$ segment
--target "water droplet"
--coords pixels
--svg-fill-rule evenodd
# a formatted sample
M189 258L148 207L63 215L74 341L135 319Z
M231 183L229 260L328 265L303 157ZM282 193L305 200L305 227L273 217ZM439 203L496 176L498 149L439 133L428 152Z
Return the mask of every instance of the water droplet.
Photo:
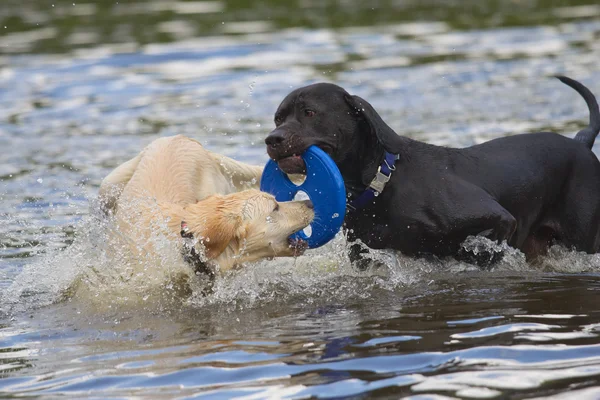
M374 195L376 198L379 194L379 192L375 191L374 194Z
M334 213L332 216L332 219L340 217L339 216L339 214L338 213Z

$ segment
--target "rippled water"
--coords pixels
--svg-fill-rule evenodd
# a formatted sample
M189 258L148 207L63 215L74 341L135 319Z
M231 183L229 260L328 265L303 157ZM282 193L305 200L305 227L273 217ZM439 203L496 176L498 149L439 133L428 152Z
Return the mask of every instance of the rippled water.
M210 149L246 162L263 163L267 158L262 140L272 127L272 113L290 89L316 81L332 81L371 101L396 132L439 145L464 146L515 133L549 129L571 135L587 123L588 113L579 95L550 77L558 72L579 79L600 95L600 7L592 1L470 1L290 2L267 0L250 5L232 1L182 2L48 2L4 0L0 15L0 396L190 398L412 397L417 398L600 398L600 278L600 258L555 248L541 266L529 266L515 250L491 272L449 260L413 260L387 251L374 255L386 265L367 272L355 271L346 260L344 238L298 259L259 263L217 282L214 294L183 300L165 287L166 297L135 297L105 254L106 225L91 211L100 180L113 169L157 137L181 133L197 139Z

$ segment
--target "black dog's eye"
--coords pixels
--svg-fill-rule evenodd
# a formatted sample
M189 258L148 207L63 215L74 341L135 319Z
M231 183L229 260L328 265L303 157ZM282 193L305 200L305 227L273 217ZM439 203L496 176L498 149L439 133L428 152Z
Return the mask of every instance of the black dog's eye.
M304 112L305 116L309 117L313 117L316 114L315 111L309 109L305 109Z
M283 121L282 117L280 115L276 115L274 119L274 121L276 125L280 125Z

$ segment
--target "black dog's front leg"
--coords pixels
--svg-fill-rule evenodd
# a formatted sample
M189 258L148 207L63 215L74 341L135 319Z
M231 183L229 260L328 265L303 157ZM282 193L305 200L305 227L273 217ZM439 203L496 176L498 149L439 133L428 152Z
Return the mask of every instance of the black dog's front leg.
M352 264L358 269L362 271L366 270L370 266L371 260L363 256L369 253L369 250L360 244L358 243L352 243L349 248L349 257Z
M387 225L378 225L374 224L367 234L359 236L365 245L358 243L351 243L349 250L349 257L352 264L359 270L363 271L373 265L375 261L364 256L369 253L369 248L376 249L381 249L389 247L389 243L391 231ZM352 230L348 232L348 240L351 242L355 241L357 237Z
M453 233L454 236L462 240L455 257L459 260L477 265L484 269L488 269L501 260L504 255L503 252L498 252L488 247L478 247L476 251L471 251L466 249L463 244L464 240L469 236L482 236L499 244L505 241L510 242L513 235L517 227L517 223L514 217L505 209L496 202L492 200L486 204L490 207L486 209L484 214L469 221L457 233Z

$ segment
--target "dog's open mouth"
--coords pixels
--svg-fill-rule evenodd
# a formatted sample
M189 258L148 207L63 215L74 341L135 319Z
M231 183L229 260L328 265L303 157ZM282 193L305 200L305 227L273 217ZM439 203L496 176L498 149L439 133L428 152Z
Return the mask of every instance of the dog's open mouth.
M288 174L306 174L306 166L304 161L301 156L297 155L290 155L292 156L285 157L276 161L281 170Z
M293 238L289 237L288 241L290 248L294 249L295 255L302 255L308 248L308 243L304 240L300 238Z

